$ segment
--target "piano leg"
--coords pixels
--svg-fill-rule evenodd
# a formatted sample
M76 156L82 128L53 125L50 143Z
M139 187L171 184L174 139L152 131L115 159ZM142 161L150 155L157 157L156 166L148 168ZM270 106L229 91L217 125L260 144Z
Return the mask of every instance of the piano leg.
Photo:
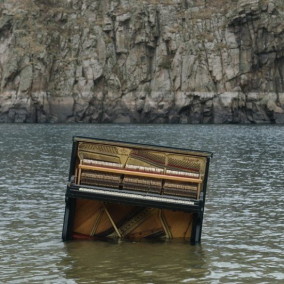
M74 198L66 198L66 203L64 219L63 226L62 237L63 241L72 240L73 238L73 228L75 216L76 206L76 199Z
M195 244L196 243L200 243L201 238L202 220L203 219L201 213L193 213L193 221L192 225L191 240L190 238L191 243Z

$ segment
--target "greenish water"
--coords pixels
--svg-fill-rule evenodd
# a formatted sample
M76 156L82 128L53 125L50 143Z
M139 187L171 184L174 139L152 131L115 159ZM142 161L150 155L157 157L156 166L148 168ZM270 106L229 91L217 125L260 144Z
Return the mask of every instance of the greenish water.
M190 125L68 125L0 124L0 192L0 283L283 283L284 279L284 193L284 126ZM115 241L111 242L77 241L62 243L61 238L64 210L64 197L68 173L72 139L72 135L77 135L212 151L214 155L211 165L201 245L192 246L184 242L137 242Z

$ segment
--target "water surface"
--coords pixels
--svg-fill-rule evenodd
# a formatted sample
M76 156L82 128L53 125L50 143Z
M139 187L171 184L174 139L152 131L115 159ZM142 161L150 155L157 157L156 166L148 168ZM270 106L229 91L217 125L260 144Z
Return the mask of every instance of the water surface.
M0 124L0 160L1 164L0 185L0 282L7 283L284 283L284 211L283 207L284 199L283 189L284 181L284 126L189 125L71 125ZM61 238L64 210L64 197L68 172L73 134L84 136L212 151L214 155L211 165L201 245L192 246L185 242L136 242L116 241L110 242L77 241L62 243Z

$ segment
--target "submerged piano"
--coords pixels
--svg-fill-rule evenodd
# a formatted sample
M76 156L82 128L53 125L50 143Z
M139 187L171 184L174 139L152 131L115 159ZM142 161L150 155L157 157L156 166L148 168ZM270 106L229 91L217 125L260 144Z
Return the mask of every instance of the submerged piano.
M68 184L66 194L66 204L62 236L64 241L76 238L97 238L101 237L142 238L161 237L168 238L185 238L194 242L200 242L209 165L212 152L206 152L147 145L80 137L74 137Z

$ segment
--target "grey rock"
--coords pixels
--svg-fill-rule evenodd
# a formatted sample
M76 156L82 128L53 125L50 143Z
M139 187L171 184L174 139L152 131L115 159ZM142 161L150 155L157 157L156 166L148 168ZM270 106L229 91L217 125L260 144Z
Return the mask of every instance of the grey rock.
M97 1L84 0L40 1L26 0L21 2L6 0L1 7L0 26L0 122L91 122L95 123L104 122L129 123L133 122L172 123L284 123L284 24L284 8L282 0L259 1L261 0L217 1L206 6L207 1L151 1L117 0Z

